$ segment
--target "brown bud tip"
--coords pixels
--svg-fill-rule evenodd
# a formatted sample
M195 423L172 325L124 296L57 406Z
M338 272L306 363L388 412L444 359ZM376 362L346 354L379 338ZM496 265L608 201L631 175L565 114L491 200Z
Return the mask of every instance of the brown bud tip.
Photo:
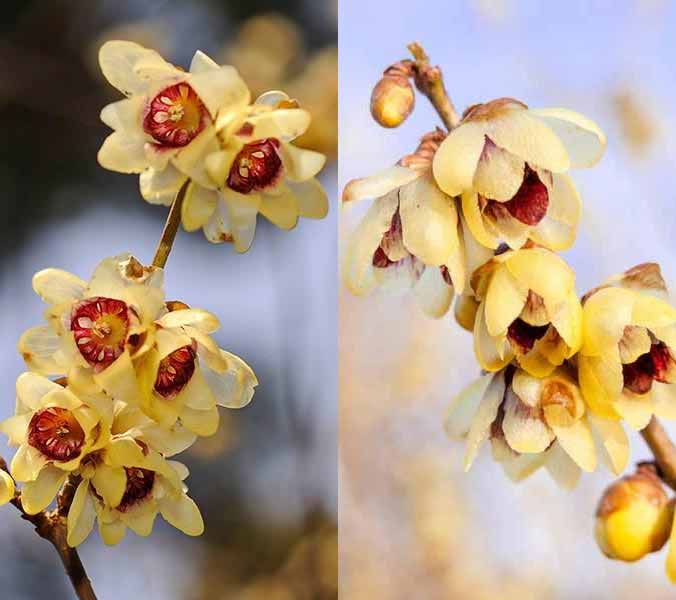
M190 308L188 305L180 301L167 301L166 306L169 312L173 312L181 310L186 310Z
M395 128L403 123L413 110L415 103L415 96L413 88L407 77L400 75L385 75L377 84L372 92L370 108L372 116L377 123L386 128Z

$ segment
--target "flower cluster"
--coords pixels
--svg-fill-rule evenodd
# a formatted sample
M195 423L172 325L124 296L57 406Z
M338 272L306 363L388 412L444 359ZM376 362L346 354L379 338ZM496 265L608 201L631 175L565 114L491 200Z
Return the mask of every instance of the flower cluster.
M193 444L197 437L214 434L219 424L218 406L238 408L250 403L257 381L253 371L239 358L219 348L211 336L219 327L218 319L209 312L165 300L162 269L144 266L128 253L101 261L89 282L59 269L48 269L35 274L33 288L46 304L46 324L25 331L17 345L29 371L18 378L16 413L0 425L12 445L18 447L10 468L13 480L22 484L21 501L26 514L36 514L49 506L67 481L77 485L67 519L68 545L77 546L90 534L96 520L102 539L108 544L118 544L128 528L140 535L150 535L157 514L188 535L201 535L203 528L202 516L183 483L189 473L183 464L170 459ZM14 496L13 481L4 473L1 501Z
M426 314L439 319L448 312L455 296L456 322L473 334L474 354L483 374L453 399L444 424L450 438L465 440L465 470L471 467L482 444L489 440L493 456L511 480L521 481L542 467L564 488L574 488L582 472L594 471L602 462L617 476L628 466L630 447L624 424L637 431L654 425L653 416L676 420L676 308L669 303L666 286L657 263L643 263L609 279L580 298L575 288L575 272L557 253L571 247L576 238L582 203L568 170L594 166L603 155L607 139L598 126L586 117L564 109L530 109L518 100L503 98L469 107L459 119L448 102L435 100L431 86L442 89L439 70L426 82L427 57L413 51L417 62L403 61L390 68L375 89L371 107L377 122L388 127L399 126L413 109L412 89L405 77L413 76L417 89L429 97L448 129L426 134L417 150L393 167L374 176L348 182L342 200L375 199L348 244L342 271L348 288L359 295L378 287L412 289ZM597 510L596 541L608 557L632 562L663 547L670 535L673 541L667 559L667 574L676 583L676 529L673 504L662 488L663 479L676 489L676 476L666 476L652 465L640 464L637 473L618 480L606 492ZM410 92L404 103L402 89Z
M309 128L311 115L283 92L273 91L264 93L252 103L249 89L232 66L220 66L202 52L195 52L188 73L167 62L156 52L127 41L109 41L102 46L98 58L105 78L127 98L105 106L101 114L102 121L115 131L104 141L98 156L100 165L113 171L140 174L140 188L143 198L154 204L170 205L181 189L185 194L182 209L182 224L188 232L202 228L206 238L213 243L232 242L238 252L247 252L253 240L258 212L281 229L293 229L300 217L321 219L328 213L327 195L315 177L325 164L323 154L296 147L292 142Z

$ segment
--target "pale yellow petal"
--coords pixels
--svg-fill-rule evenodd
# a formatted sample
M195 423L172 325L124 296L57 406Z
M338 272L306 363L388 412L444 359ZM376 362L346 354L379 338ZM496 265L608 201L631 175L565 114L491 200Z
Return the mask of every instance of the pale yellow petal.
M259 209L260 213L272 223L281 229L288 230L292 229L297 225L299 214L299 208L297 200L294 193L286 186L282 184L275 195L267 194L262 194L262 201Z
M142 139L130 136L125 131L115 131L106 138L98 152L97 158L99 163L102 167L116 172L128 174L140 174L150 166L145 150L145 143Z
M186 176L171 165L168 165L164 170L158 170L149 168L142 172L139 178L139 184L142 197L150 203L159 205L170 206L173 202L179 190L187 178ZM191 188L196 187L192 184Z
M342 198L343 202L355 201L365 199L374 199L382 197L399 188L413 181L421 176L420 172L402 166L396 165L368 177L351 180L344 188Z
M15 494L15 485L14 481L10 475L4 470L0 470L0 506L9 503L13 498Z
M454 288L445 281L439 267L427 267L414 287L413 292L420 306L427 316L434 318L442 318L449 310L454 294Z
M220 110L237 110L245 108L250 100L250 91L234 67L225 65L210 69L198 68L190 74L189 83L206 107L213 119L217 116ZM198 59L202 67L205 65L206 61Z
M123 467L112 467L102 464L97 466L91 482L97 492L108 506L116 507L120 504L126 488L127 478L125 471Z
M489 437L491 427L497 416L500 405L502 403L505 390L505 383L503 374L496 374L490 381L475 413L468 431L464 461L464 467L465 471L469 471L482 443Z
M586 404L594 414L600 417L617 420L619 416L614 407L615 400L621 395L623 386L623 378L620 360L614 360L610 357L589 357L582 355L578 355L578 373L580 385Z
M473 188L485 198L500 201L507 201L514 197L523 183L525 167L524 161L519 157L491 143L487 143L484 147L473 179Z
M506 334L508 327L518 318L524 307L528 294L528 288L524 287L509 271L504 265L500 265L495 271L489 284L485 302L485 316L488 333L492 336L500 336Z
M441 189L450 196L456 196L472 188L474 177L485 143L485 123L466 122L455 128L441 144L434 156L433 163L433 172L435 180Z
M107 546L114 546L121 542L126 533L126 525L121 521L114 521L110 523L105 523L99 518L98 523L100 537Z
M551 108L547 109L537 109L529 110L529 114L543 121L558 137L565 147L570 160L570 166L576 168L585 168L593 166L601 159L606 147L606 136L596 123L576 112L560 108Z
M168 496L162 499L159 504L162 516L167 522L187 535L192 536L200 536L204 531L204 523L199 509L193 500L183 493L177 497L173 496Z
M504 416L502 427L506 441L513 450L520 453L535 453L544 452L555 438L554 433L543 421L540 411L524 404L512 390L508 389L504 406Z
M41 271L34 275L32 283L34 291L48 304L56 305L82 299L87 286L87 283L78 277L65 271L58 269L49 268Z
M297 147L291 144L283 144L281 147L281 154L285 170L285 174L292 182L303 182L313 178L321 171L326 162L326 156L318 152Z
M27 482L23 485L21 493L22 506L28 515L34 515L48 507L54 499L57 493L67 478L67 473L60 469L53 466L47 465L40 472L36 480Z
M501 339L497 339L491 336L488 331L485 318L485 303L481 303L478 308L474 325L474 351L481 368L491 372L500 370L510 362L514 356L508 343Z
M543 298L547 306L554 305L567 298L570 292L574 287L574 273L564 260L555 254L543 248L535 248L517 250L506 261L507 267L511 273L522 285L531 290Z
M57 375L63 373L64 369L55 358L55 355L61 346L61 339L53 330L50 326L39 326L30 329L23 333L18 343L18 350L25 362L27 367L33 372L45 375Z
M616 475L620 475L626 467L629 460L630 450L629 439L622 425L619 421L600 418L592 415L589 419L594 434L597 439L598 445L601 450L604 461L610 470Z
M554 425L550 425L556 436L558 442L564 450L575 462L583 471L590 472L595 470L597 465L596 451L590 426L586 419L583 418L576 421L571 425L567 427L561 427Z
M462 390L451 402L447 410L445 420L445 430L448 436L452 439L464 439L470 431L474 418L478 411L487 389L495 377L502 377L502 374L486 374L476 379Z
M96 512L94 502L89 490L89 481L83 480L78 486L68 513L67 524L67 542L70 547L75 547L81 544L88 536L91 532L96 518Z
M586 300L583 309L583 345L580 352L591 357L616 348L623 335L625 327L632 323L632 315L636 294L629 290L620 288L605 288L596 292Z
M654 412L654 405L649 395L642 397L637 396L628 392L624 392L617 396L613 405L618 414L623 418L632 429L639 431L647 426Z
M547 452L545 467L557 484L565 490L571 490L576 487L581 475L581 469L562 448L556 441Z

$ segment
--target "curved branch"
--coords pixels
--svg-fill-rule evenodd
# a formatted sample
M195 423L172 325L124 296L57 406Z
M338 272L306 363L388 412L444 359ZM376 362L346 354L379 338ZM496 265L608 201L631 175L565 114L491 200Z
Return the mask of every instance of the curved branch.
M191 182L190 178L186 180L178 191L170 209L152 264L156 267L160 268L164 268L172 248L181 222L182 214L182 208L188 187Z
M672 489L676 490L676 446L672 441L669 436L656 417L653 416L650 422L641 432L642 436L653 454L659 470L659 474L662 480Z

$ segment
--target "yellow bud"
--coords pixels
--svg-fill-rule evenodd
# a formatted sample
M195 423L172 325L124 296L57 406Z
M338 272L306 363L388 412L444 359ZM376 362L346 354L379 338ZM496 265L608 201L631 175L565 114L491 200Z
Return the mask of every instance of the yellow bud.
M608 558L630 562L637 561L649 553L659 551L669 538L673 516L673 503L669 502L659 479L652 470L642 467L637 473L623 478L609 486L601 499L596 513L595 538L600 548Z
M375 87L372 93L370 106L372 115L376 122L387 128L395 128L402 124L413 110L415 103L414 91L408 78L402 75L385 75Z

